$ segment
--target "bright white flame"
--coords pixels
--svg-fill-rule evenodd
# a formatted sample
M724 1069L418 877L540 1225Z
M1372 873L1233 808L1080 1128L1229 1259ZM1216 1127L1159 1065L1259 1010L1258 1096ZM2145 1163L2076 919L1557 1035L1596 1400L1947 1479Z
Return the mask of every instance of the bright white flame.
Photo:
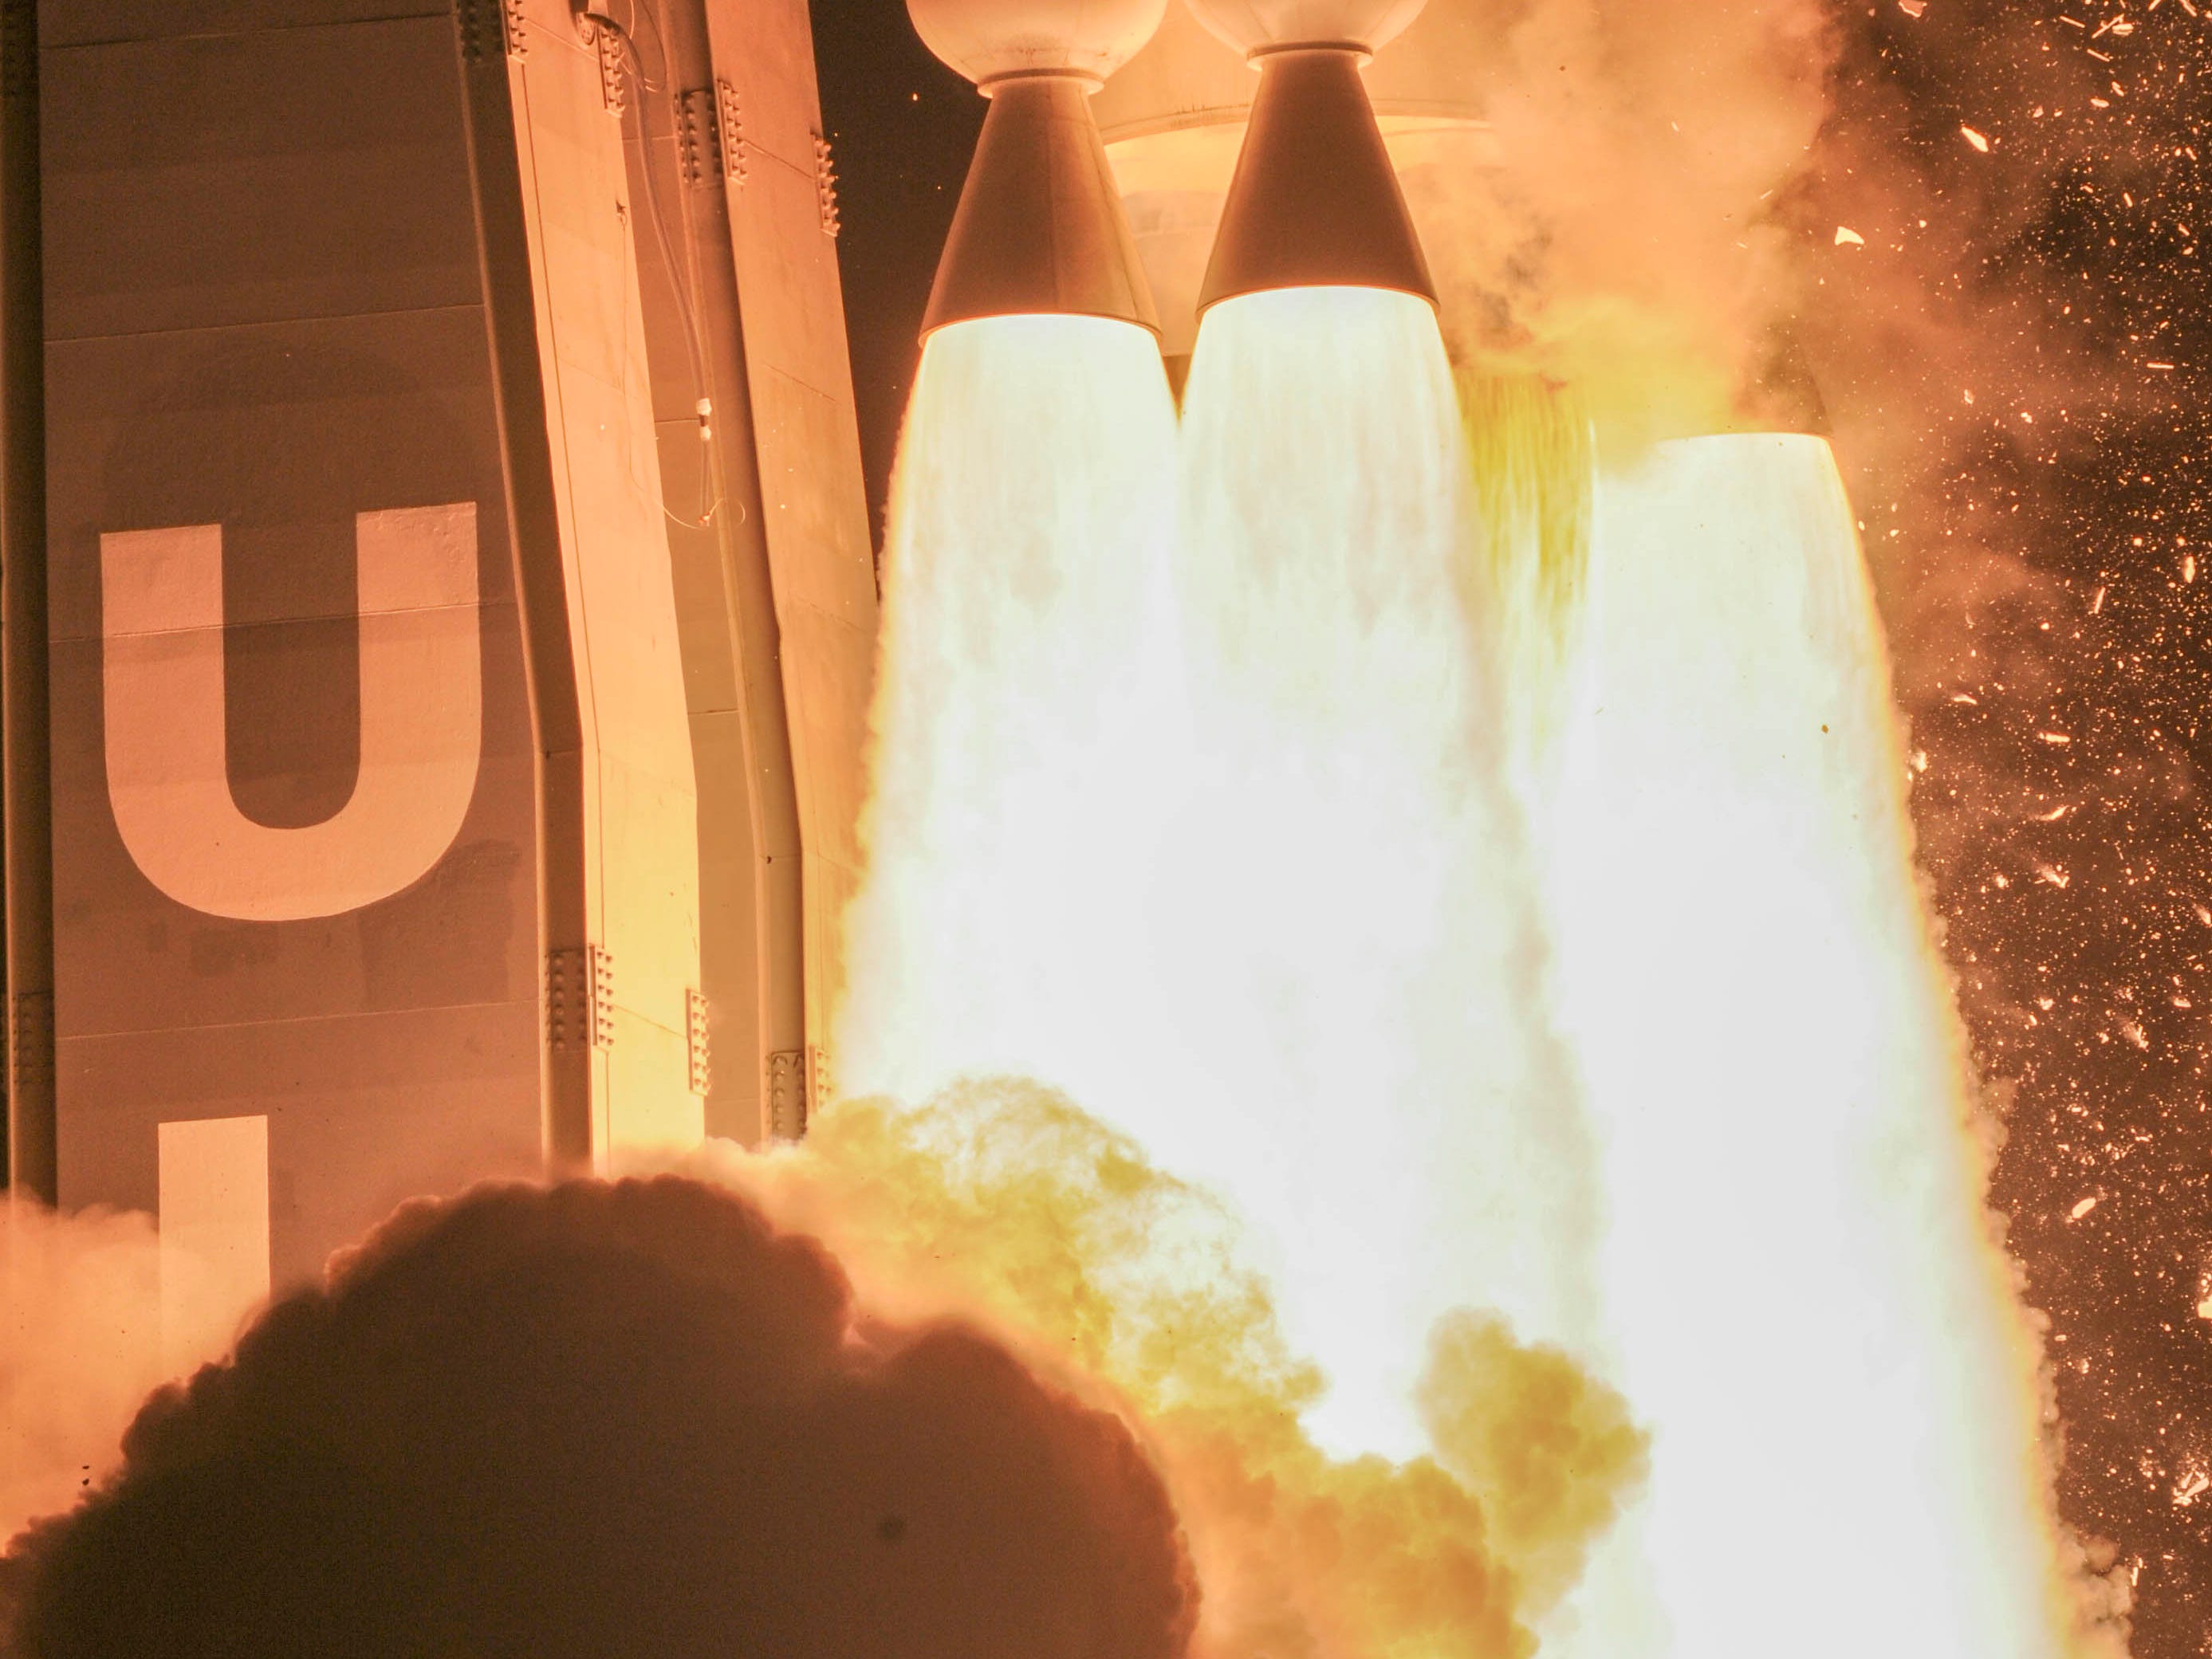
M1157 1024L1150 880L1173 778L1166 587L1175 509L1175 411L1155 340L1133 325L1088 318L1018 317L958 323L927 339L900 452L890 515L867 880L848 919L848 986L836 1050L842 1091L918 1100L962 1073L1009 1073L1036 1077L1090 1100L1122 1098L1164 1079L1149 1043Z
M853 913L838 1066L847 1091L919 1097L961 1073L1018 1072L1055 1085L1242 1209L1281 1289L1287 1330L1333 1379L1314 1427L1336 1449L1419 1449L1408 1393L1435 1316L1471 1302L1596 1359L1656 1434L1654 1487L1559 1637L1574 1653L1748 1659L1778 1644L1817 1656L2043 1659L2061 1650L2028 1343L1984 1223L1957 1030L1917 902L1882 648L1844 500L1824 445L1772 436L1674 444L1601 489L1587 584L1486 580L1465 522L1469 477L1449 369L1427 307L1401 295L1329 290L1247 296L1208 313L1180 441L1151 341L1127 325L1078 319L1001 319L943 331L927 349L895 488L868 885ZM1498 644L1540 632L1562 653L1540 687L1497 683ZM1543 831L1532 851L1507 776Z
M1432 312L1418 298L1373 289L1313 289L1259 294L1218 304L1205 318L1185 399L1183 538L1177 563L1197 758L1176 845L1188 893L1175 912L1188 945L1165 963L1205 1093L1205 1118L1136 1128L1170 1168L1201 1176L1233 1194L1279 1253L1287 1326L1334 1383L1313 1426L1335 1446L1408 1454L1422 1444L1406 1402L1431 1323L1452 1306L1474 1303L1504 1311L1523 1337L1582 1345L1595 1324L1587 1254L1593 1219L1587 1146L1561 1052L1544 1019L1538 920L1522 834L1500 782L1504 714L1463 593L1468 480L1457 402Z
M942 331L927 345L895 486L869 883L853 915L838 1070L845 1091L917 1098L960 1073L1019 1072L1057 1086L1139 1139L1164 1167L1229 1195L1280 1285L1290 1335L1323 1363L1334 1387L1314 1427L1338 1448L1412 1453L1423 1444L1410 1395L1434 1317L1468 1302L1504 1310L1524 1337L1573 1339L1588 1322L1589 1163L1558 1048L1545 1028L1529 866L1492 761L1503 718L1460 595L1465 470L1455 399L1431 311L1407 295L1346 290L1250 296L1209 313L1188 390L1182 550L1171 560L1175 424L1151 340L1127 327L1079 319L1000 319Z
M1599 489L1581 678L1560 759L1550 854L1562 1008L1605 1144L1606 1278L1622 1387L1656 1435L1650 1497L1620 1541L1641 1557L1668 1632L1602 1630L1591 1650L1737 1656L1784 1645L1802 1656L2009 1659L2060 1652L2030 1346L1990 1232L1966 1115L1967 1076L1948 990L1930 947L1910 863L1904 763L1878 626L1844 495L1825 444L1808 438L1749 435L1669 444Z

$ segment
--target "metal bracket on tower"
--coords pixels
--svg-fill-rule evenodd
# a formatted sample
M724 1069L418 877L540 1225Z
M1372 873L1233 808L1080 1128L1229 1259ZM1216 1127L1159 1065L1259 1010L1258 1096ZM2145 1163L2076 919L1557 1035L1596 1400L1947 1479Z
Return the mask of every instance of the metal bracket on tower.
M767 1131L774 1139L793 1140L804 1138L812 1115L828 1097L827 1060L820 1049L811 1048L800 1050L775 1052L769 1054Z
M525 0L455 0L455 10L464 60L471 64L481 64L502 53L519 61L526 56L527 47L523 26Z
M11 1092L19 1094L52 1088L56 1066L54 1000L51 992L33 992L18 994L10 1000L8 1036L8 1077Z
M834 238L838 236L841 228L840 212L836 187L836 179L830 140L817 134L813 138L816 164L816 183L822 228L825 234Z
M708 999L697 989L688 989L686 994L686 1028L690 1093L705 1097L710 1091L712 1084L712 1058Z
M742 108L738 92L726 78L718 78L715 87L720 131L721 161L726 178L735 183L743 185L749 177L749 165L746 156Z
M586 1047L605 1048L612 1047L615 1004L612 955L597 945L550 951L547 961L546 1000L549 1042L556 1048Z
M624 114L627 107L627 81L624 40L617 30L602 26L593 28L593 37L600 73L603 100L607 112L619 119Z
M703 88L681 92L676 99L675 124L679 173L685 185L696 187L707 184L722 171L722 142L713 91Z

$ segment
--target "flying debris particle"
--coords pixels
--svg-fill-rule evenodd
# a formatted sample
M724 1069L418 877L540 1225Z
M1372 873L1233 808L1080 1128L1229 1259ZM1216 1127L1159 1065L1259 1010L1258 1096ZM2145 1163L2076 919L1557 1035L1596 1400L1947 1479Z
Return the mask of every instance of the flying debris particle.
M1926 8L1925 0L1899 0L1899 9L1910 17L1917 20L1924 14Z
M2058 746L2070 745L2071 738L2069 734L2053 731L2045 730L2037 732L2038 738L2045 743Z
M1863 246L1865 239L1855 230L1840 225L1835 230L1834 241L1835 246Z
M2193 906L2194 912L2202 924L2208 927L2212 927L2212 908L2201 903L2197 903Z
M2037 868L2038 878L2046 884L2063 890L2069 884L2071 876L2064 871L2046 864L2038 864Z
M1974 394L1971 389L1966 389L1964 392L1964 400L1966 404L1971 405L1974 404L1975 400Z
M2212 1291L2208 1291L2197 1304L2196 1310L2197 1316L2212 1322Z
M2030 815L2038 822L2049 823L2057 822L2073 810L2070 803L2062 803L2045 812Z
M2197 573L2197 561L2194 554L2185 554L2181 562L2182 580L2185 584L2193 584Z
M2108 591L2107 586L2100 586L2094 592L2089 609L2091 616L2100 615Z
M2119 1028L2122 1036L2131 1044L2140 1050L2148 1051L2149 1042L2148 1035L2140 1024L2133 1021L2122 1021Z
M2172 362L2147 362L2145 366L2148 369L2160 371L2172 371L2176 366Z
M2098 1195L2093 1194L2081 1200L2073 1206L2069 1214L2069 1221L2076 1221L2083 1218L2094 1208L2099 1200Z
M1954 694L1950 699L1952 703L1970 706L1978 706L1978 700L1971 693L1961 691Z
M1977 151L1985 154L1990 150L1990 140L1982 133L1971 126L1962 125L1960 130L1962 136Z
M2212 1476L2200 1468L2187 1471L2172 1489L2172 1502L2176 1506L2187 1507L2200 1495L2212 1486Z

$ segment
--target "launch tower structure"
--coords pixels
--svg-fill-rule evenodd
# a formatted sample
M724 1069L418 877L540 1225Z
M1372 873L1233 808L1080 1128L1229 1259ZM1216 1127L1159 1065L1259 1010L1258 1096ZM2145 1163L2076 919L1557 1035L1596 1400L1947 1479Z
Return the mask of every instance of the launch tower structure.
M9 1182L37 1198L186 1217L212 1255L280 1285L308 1275L398 1200L489 1176L604 1168L623 1146L797 1134L819 1086L854 838L877 602L836 260L836 199L801 0L8 0L0 11L0 560L3 560Z

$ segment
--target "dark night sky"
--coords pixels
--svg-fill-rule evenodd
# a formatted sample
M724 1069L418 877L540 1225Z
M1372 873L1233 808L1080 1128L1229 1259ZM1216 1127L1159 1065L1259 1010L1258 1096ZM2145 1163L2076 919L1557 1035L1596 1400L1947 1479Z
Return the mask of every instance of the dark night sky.
M2137 1659L2212 1653L2212 1321L2196 1310L2212 1291L2212 1125L2205 1093L2212 921L2212 842L2203 786L2212 742L2212 521L2201 484L2212 464L2212 349L2198 234L2207 227L2203 76L2212 70L2212 7L2188 0L1929 0L1918 16L1887 0L1832 7L1838 60L1830 118L1785 214L1823 246L1838 222L1865 232L1861 283L1826 288L1826 314L1797 319L1866 527L1922 770L1913 809L1977 1058L2007 1128L1995 1189L2036 1305L2048 1313L2068 1449L2061 1494L2068 1516L2134 1565ZM981 114L981 100L920 47L896 0L816 0L823 98L842 173L845 289L871 495L878 520L931 272Z

